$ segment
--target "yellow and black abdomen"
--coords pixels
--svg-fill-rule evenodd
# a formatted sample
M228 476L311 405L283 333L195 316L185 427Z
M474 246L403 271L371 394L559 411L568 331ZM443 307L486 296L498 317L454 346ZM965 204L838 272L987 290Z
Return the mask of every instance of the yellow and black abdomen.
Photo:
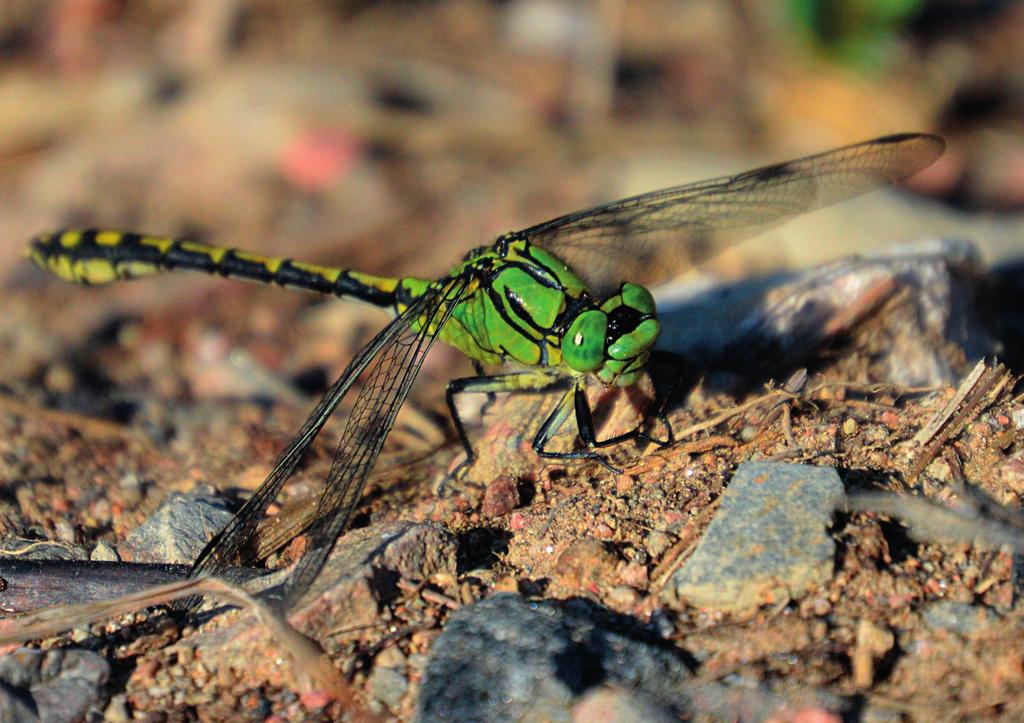
M188 270L297 288L314 292L354 298L379 306L394 306L397 280L365 274L349 270L310 264L283 258L267 257L233 249L211 246L193 241L118 231L89 229L85 230L70 230L37 236L30 242L29 255L37 265L67 281L87 285L103 284L173 270Z

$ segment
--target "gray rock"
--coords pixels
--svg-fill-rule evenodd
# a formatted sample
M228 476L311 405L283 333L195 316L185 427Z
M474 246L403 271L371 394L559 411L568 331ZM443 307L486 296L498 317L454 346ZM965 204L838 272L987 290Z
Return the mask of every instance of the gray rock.
M421 581L436 575L454 577L456 573L456 540L451 534L437 526L404 521L378 524L349 532L339 539L324 568L307 594L300 599L289 615L289 621L305 634L320 640L340 630L355 630L380 624L381 612L402 594L398 581ZM264 653L273 643L264 625L256 624L252 615L245 614L230 624L220 623L193 636L189 641L197 650L197 654L213 671L225 665L252 683L269 681L278 685L292 685L294 681L286 669ZM280 585L290 572L285 570L253 581L251 588Z
M471 721L570 720L572 707L586 691L610 684L670 707L689 671L675 651L607 629L595 620L595 608L581 601L565 604L548 601L531 602L515 594L499 594L457 611L434 643L417 702L417 718L420 722L447 720Z
M120 560L119 556L115 548L105 541L100 540L90 554L90 560L95 561L112 562L116 562Z
M368 681L368 691L375 700L379 701L393 711L397 711L408 688L408 682L401 672L393 668L377 666L370 675Z
M941 600L930 603L924 608L923 617L926 624L933 629L948 630L963 635L969 635L992 624L998 618L992 611L984 607L947 600Z
M151 517L130 533L124 543L123 548L134 562L192 563L206 544L233 516L223 500L206 491L197 490L187 494L171 493Z
M340 620L349 628L379 624L380 610L403 594L397 584L401 581L423 581L440 572L453 577L456 572L456 540L450 533L435 525L401 521L380 524L350 532L340 538L323 569L308 593L300 599L289 620L309 631L336 629Z
M37 711L28 692L0 682L0 721L40 721Z
M25 648L21 648L6 655L0 657L0 680L14 688L27 688L41 681L41 670L44 652L39 650Z
M842 482L833 468L766 462L752 462L740 465L723 497L720 508L694 553L671 578L662 595L670 605L677 607L687 604L731 611L747 610L788 598L797 598L810 588L831 579L835 546L827 531L834 509L843 504L844 492Z
M735 679L733 684L718 682L698 682L686 687L685 693L694 719L718 721L743 721L747 723L765 723L771 721L800 719L803 708L814 712L806 717L810 720L822 720L824 711L839 714L847 712L851 707L850 702L824 689L786 689L775 691L768 685L747 680Z
M22 648L0 658L0 720L32 721L37 720L56 723L81 720L90 710L99 711L105 702L104 687L110 675L109 665L104 658L92 652L80 649L42 651Z
M611 688L597 688L588 692L572 709L572 723L590 723L595 720L607 723L676 723L680 718L669 708L665 707L639 694Z

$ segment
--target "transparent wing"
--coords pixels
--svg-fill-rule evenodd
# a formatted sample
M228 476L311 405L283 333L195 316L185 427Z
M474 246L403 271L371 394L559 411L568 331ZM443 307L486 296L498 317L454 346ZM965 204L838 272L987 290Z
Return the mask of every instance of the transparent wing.
M662 282L730 246L788 218L849 198L909 176L934 162L945 150L944 140L928 134L902 134L888 136L731 176L656 191L612 202L535 225L516 234L558 254L597 290L610 288L625 280L649 284Z
M402 314L417 319L418 331L407 323L406 329L378 351L369 367L369 379L359 394L333 461L310 531L310 547L297 564L289 580L285 600L287 607L298 600L312 584L322 568L337 539L344 531L360 498L364 484L427 353L464 293L468 279L461 277L447 283L441 290L434 293L429 303L414 311L414 315Z
M224 576L230 566L255 562L256 551L255 534L257 526L327 420L358 379L367 375L350 415L311 524L311 544L289 580L285 601L288 606L304 593L321 569L337 538L345 529L359 500L364 484L425 357L465 290L466 279L460 277L448 281L424 294L386 327L356 355L337 381L326 392L264 482L228 524L205 548L192 568L191 575Z

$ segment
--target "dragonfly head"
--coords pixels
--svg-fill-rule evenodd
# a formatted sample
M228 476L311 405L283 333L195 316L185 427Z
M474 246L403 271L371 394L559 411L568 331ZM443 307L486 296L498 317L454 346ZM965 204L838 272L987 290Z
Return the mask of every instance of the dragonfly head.
M569 325L562 341L563 360L570 369L583 373L594 373L603 383L619 386L628 386L636 383L660 330L653 297L645 287L625 282L615 294L608 297L597 307L590 307L578 313Z

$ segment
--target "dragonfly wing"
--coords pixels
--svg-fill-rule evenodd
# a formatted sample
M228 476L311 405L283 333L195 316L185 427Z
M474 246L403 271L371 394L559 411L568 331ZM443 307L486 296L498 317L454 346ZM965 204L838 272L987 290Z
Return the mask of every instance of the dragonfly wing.
M377 348L367 368L367 377L351 412L330 470L310 528L310 547L297 564L289 579L285 595L285 604L288 608L307 591L323 567L337 539L345 530L359 501L367 476L374 465L386 438L428 352L464 293L468 278L458 277L431 291L425 303L418 302L393 323L401 323L403 327L389 342Z
M944 140L924 133L888 136L727 177L718 178L642 194L550 220L519 232L523 237L559 255L598 290L607 290L626 280L649 284L659 283L737 243L789 218L866 192L907 177L935 161L944 152Z
M313 545L296 570L307 586L322 566L337 536L344 530L358 501L364 483L427 352L465 290L466 279L456 278L443 283L420 297L381 331L356 355L336 382L328 389L303 425L300 431L281 455L268 477L228 524L205 548L192 568L191 575L223 576L231 566L251 564L256 558L255 531L269 507L335 409L360 377L369 375L358 396L330 471L326 487L312 521ZM301 592L293 577L288 589L288 599ZM324 537L327 532L334 534L329 540Z

